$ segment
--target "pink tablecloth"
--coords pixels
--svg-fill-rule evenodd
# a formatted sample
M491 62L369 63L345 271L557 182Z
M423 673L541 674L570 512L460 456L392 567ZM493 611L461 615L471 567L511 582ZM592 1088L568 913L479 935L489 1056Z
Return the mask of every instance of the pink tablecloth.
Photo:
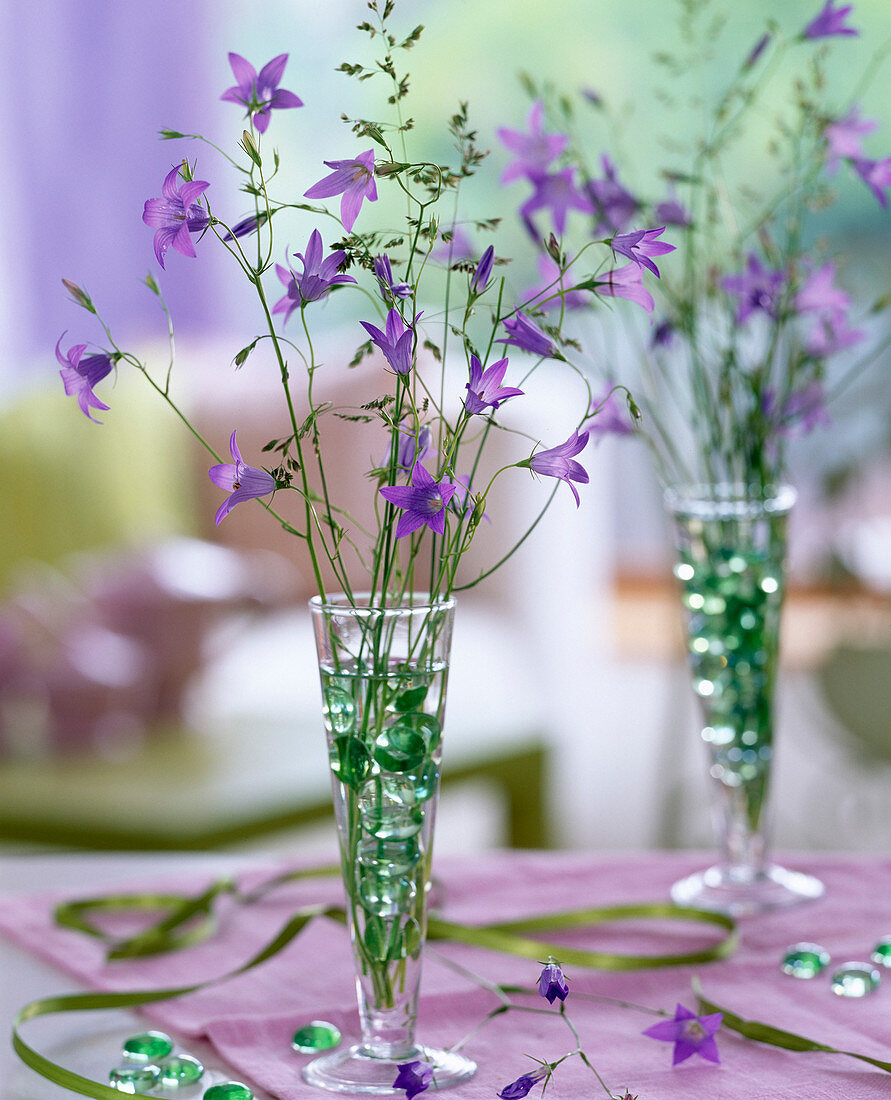
M695 968L707 996L743 1017L754 1018L840 1048L891 1061L891 971L877 992L861 1000L836 997L830 990L828 973L808 982L783 976L778 964L786 946L805 939L821 943L838 963L867 958L876 940L891 933L891 860L808 856L793 861L796 867L820 875L828 887L818 903L742 921L742 945L732 959ZM672 1011L677 1001L696 1007L689 985L695 969L675 968L613 974L566 967L572 982L567 1008L582 1037L582 1045L606 1082L620 1095L625 1087L645 1100L693 1097L720 1100L861 1100L891 1096L891 1076L862 1062L831 1054L797 1054L749 1042L724 1030L717 1036L723 1064L716 1066L696 1058L672 1069L671 1046L640 1036L656 1017L586 998L591 993ZM285 1100L320 1096L299 1079L303 1058L288 1047L296 1026L320 1017L340 1026L346 1039L356 1036L357 1020L349 945L344 928L330 921L317 919L282 953L250 972L190 996L145 1010L147 1018L183 1038L208 1037L238 1076ZM473 923L611 903L664 900L671 882L700 863L688 854L597 856L574 853L511 853L437 862L439 912L448 919ZM132 962L105 963L101 944L81 934L54 927L50 914L57 895L0 897L0 930L23 948L49 960L95 989L168 987L208 979L232 970L272 937L296 906L315 901L340 901L338 881L319 879L292 884L247 908L223 901L221 928L213 939L176 954ZM459 962L489 981L533 986L539 969L535 963L479 949L443 943L425 961L419 1040L444 1046L455 1042L473 1028L498 1001L444 964L439 955ZM488 1023L463 1049L480 1064L475 1079L449 1093L457 1100L490 1100L504 1085L535 1066L526 1055L552 1061L573 1047L566 1026L557 1017L511 1011ZM628 953L686 951L711 942L714 933L701 924L642 924L564 933L563 943ZM553 1100L599 1095L600 1087L576 1057L560 1067L545 1094ZM133 890L203 886L192 879L187 883L133 883ZM93 893L86 882L79 897Z

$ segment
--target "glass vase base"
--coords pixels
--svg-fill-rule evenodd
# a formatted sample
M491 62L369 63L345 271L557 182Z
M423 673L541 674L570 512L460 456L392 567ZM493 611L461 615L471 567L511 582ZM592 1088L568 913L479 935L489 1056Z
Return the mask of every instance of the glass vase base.
M691 875L675 883L671 889L671 897L676 905L701 908L725 913L733 917L749 916L818 899L824 892L824 885L815 876L787 869L777 865L768 865L756 871L734 869L724 866L714 866Z
M317 1058L304 1067L302 1076L308 1084L328 1091L345 1094L404 1095L404 1089L397 1090L393 1087L399 1071L398 1065L417 1060L434 1066L432 1089L438 1090L455 1086L469 1079L477 1071L476 1063L458 1053L419 1046L414 1052L398 1059L370 1058L359 1045Z

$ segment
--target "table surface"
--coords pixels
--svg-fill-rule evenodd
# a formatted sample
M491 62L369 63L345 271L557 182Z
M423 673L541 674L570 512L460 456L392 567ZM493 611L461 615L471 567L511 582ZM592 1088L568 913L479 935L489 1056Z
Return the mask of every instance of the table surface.
M697 968L708 996L743 1015L885 1060L891 1059L891 973L873 996L857 1001L832 996L827 975L808 983L781 976L777 962L785 947L799 939L823 942L838 963L859 951L864 957L877 939L891 932L891 859L807 855L794 859L796 867L823 875L830 888L822 901L741 922L742 945L732 959ZM672 1070L670 1046L638 1037L656 1019L586 1002L578 995L595 991L672 1011L677 999L695 1005L690 989L691 968L612 974L576 970L570 972L584 1047L620 1096L625 1085L644 1100L708 1095L711 1100L870 1100L891 1094L889 1076L860 1062L828 1054L795 1054L749 1043L723 1032L719 1036L723 1064L718 1068L696 1058ZM474 923L489 908L494 919L611 903L663 900L671 880L702 863L695 853L586 854L577 852L501 852L465 859L442 859L443 916ZM16 894L53 892L80 897L143 887L181 875L218 875L274 868L276 861L233 855L45 855L0 856L0 910ZM113 1042L147 1025L121 1013L83 1013L30 1022L25 1036L39 1051L73 1069L91 1076ZM550 1058L541 1035L531 1039L526 1016L509 1014L515 1031L523 1027L529 1042L509 1031L482 1037L466 1049L481 1065L476 1080L451 1092L457 1100L490 1096L532 1065L519 1061L524 1053ZM0 1024L7 1029L16 1011L31 999L84 988L81 983L0 936ZM0 1061L3 1100L61 1100L74 1094L51 1085L22 1064L8 1046L1 1046ZM537 964L448 944L464 962L467 951L490 980L535 982ZM557 1074L545 1094L553 1100L599 1093L569 1070ZM227 1079L240 1079L207 1042L189 1039L182 1045ZM574 944L628 952L631 932L604 931ZM447 998L449 994L435 961L424 970L430 998ZM623 1064L616 1051L631 1042L638 1054ZM337 985L341 960L332 960L330 983ZM690 934L706 942L714 936L700 926ZM655 939L645 945L646 954L660 949ZM256 1100L270 1100L269 1093L255 1088ZM304 1085L298 1094L310 1097L318 1094ZM473 1019L478 1021L480 1002L477 996ZM491 899L482 898L491 880Z

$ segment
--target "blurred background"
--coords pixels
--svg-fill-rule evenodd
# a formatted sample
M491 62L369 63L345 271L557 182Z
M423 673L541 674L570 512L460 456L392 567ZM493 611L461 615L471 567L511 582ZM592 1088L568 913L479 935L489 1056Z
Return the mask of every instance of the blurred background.
M292 547L258 509L240 508L218 529L212 524L220 493L207 483L207 458L135 372L122 370L100 390L112 410L91 425L63 393L53 346L104 340L98 323L72 303L59 281L65 276L87 289L119 341L166 370L166 321L142 281L149 272L159 281L177 326L174 394L221 453L234 426L244 451L275 436L280 413L274 374L260 351L237 373L232 357L260 331L255 304L223 249L203 247L198 262L170 252L165 273L158 268L141 209L174 162L195 157L217 214L231 224L248 212L221 155L206 144L158 141L161 128L203 134L228 151L242 134L240 111L218 97L233 81L226 54L235 50L260 68L272 55L290 53L282 85L304 98L304 109L274 114L270 132L284 159L276 194L298 197L326 171L321 163L361 151L341 116L374 118L383 109L378 82L359 83L334 70L343 62L368 61L364 0L265 0L158 0L147 6L108 0L10 0L0 8L2 199L0 414L0 844L148 848L259 844L332 851L334 843L312 642L303 604L313 585ZM577 514L568 492L506 570L463 602L455 642L442 818L436 842L446 851L508 843L593 848L710 847L706 778L683 656L667 529L649 459L638 445L608 438L586 454L591 480ZM798 442L791 464L800 497L792 528L773 814L775 843L783 848L885 850L891 835L891 398L887 357L846 390L832 411L832 426ZM494 134L499 125L523 130L529 107L520 71L582 101L584 90L610 99L623 126L586 123L592 160L610 151L633 187L653 189L657 150L667 136L653 55L676 40L676 5L668 0L554 0L548 5L512 0L398 0L395 26L427 26L409 61L415 159L453 159L445 123L463 100L488 158L467 194L464 217L502 217L496 251L521 257L520 188L497 183L508 157ZM866 188L847 174L822 225L849 253L844 285L864 304L891 291L891 221ZM891 34L887 0L857 0L852 18L862 35L841 42L828 69L841 114L853 94L880 127L867 140L871 157L891 154L888 65L861 91L860 78ZM771 0L710 6L728 19L712 72L740 63L777 9ZM320 353L328 364L347 363L361 336L337 295L324 306ZM531 430L565 439L570 396L551 377ZM622 345L605 320L594 369L621 377ZM817 14L817 0L789 0L778 19L792 33ZM528 248L509 273L517 289L537 280ZM301 251L314 224L307 214L280 243ZM535 506L524 486L509 510L518 522ZM477 235L475 256L493 239Z

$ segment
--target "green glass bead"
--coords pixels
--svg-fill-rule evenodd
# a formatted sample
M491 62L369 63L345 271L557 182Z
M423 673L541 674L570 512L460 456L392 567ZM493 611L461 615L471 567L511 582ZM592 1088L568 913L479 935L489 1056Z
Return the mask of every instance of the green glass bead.
M292 1041L292 1047L300 1053L309 1054L334 1048L341 1042L341 1033L334 1025L322 1020L314 1020L295 1031Z
M411 771L423 763L427 754L427 743L424 736L410 726L400 722L379 735L375 741L374 758L381 768L387 771L399 773Z
M358 738L342 736L335 739L330 749L329 755L331 771L346 785L353 788L358 788L366 778L371 767L371 761L365 745Z
M323 712L328 724L333 732L340 734L348 733L353 727L355 720L355 707L351 696L345 691L336 687L330 687L324 692Z
M245 1085L234 1082L224 1082L211 1087L203 1093L203 1100L253 1100L253 1092Z
M864 962L850 962L841 967L833 974L831 984L832 991L840 996L855 998L863 997L875 991L880 983L880 973L874 966Z
M172 1039L166 1034L156 1031L149 1031L131 1037L125 1041L122 1048L124 1056L132 1061L153 1062L167 1057L172 1053L174 1045Z
M204 1074L204 1066L196 1059L188 1055L170 1056L159 1063L160 1075L159 1084L166 1088L176 1088L194 1084L199 1081Z
M879 940L873 950L871 957L872 961L882 966L891 968L891 936L886 936Z
M819 945L811 943L798 943L788 949L781 962L781 968L784 973L793 977L804 979L813 978L826 968L830 961L830 954Z
M118 1091L129 1094L145 1094L151 1091L159 1081L160 1070L158 1066L150 1064L138 1065L129 1064L117 1067L112 1069L109 1074L109 1081L112 1087Z

